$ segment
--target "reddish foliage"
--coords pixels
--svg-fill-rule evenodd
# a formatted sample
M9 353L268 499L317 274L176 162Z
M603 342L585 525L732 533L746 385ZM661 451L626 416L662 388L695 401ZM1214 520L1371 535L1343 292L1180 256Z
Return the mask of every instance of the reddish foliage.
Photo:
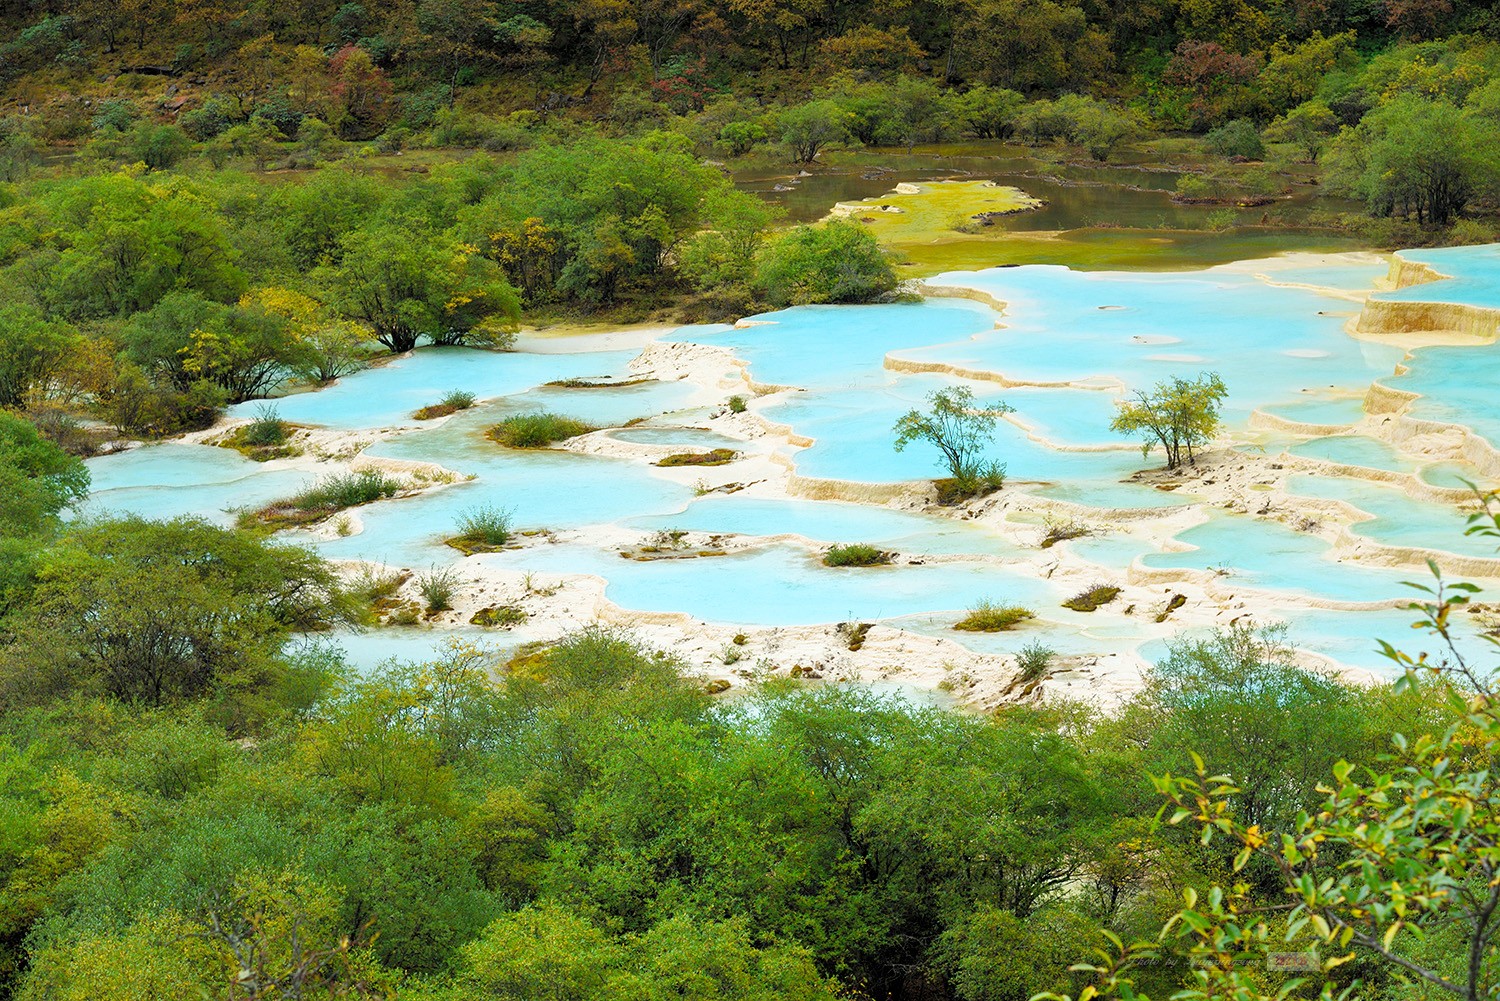
M1185 40L1178 45L1164 75L1166 81L1205 96L1229 84L1249 82L1260 70L1259 60L1253 57L1237 55L1226 50L1219 43Z

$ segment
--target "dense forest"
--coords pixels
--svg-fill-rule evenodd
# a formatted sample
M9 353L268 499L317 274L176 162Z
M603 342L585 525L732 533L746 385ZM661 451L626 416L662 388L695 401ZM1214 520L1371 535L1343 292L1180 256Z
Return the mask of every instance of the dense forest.
M1485 918L1497 792L1489 769L1499 724L1483 677L1417 666L1403 686L1351 687L1295 667L1276 635L1242 628L1174 646L1141 693L1111 715L1068 703L982 715L916 707L851 686L768 685L741 700L718 701L682 667L606 630L588 631L498 666L474 649L452 643L430 661L356 675L316 636L319 626L362 619L373 596L304 551L195 521L106 520L61 527L55 515L88 486L81 465L15 417L1 417L6 641L0 648L0 975L6 996L29 999L353 997L474 998L1029 998L1044 991L1169 992L1183 984L1267 998L1288 985L1261 965L1263 953L1323 949L1331 982L1370 997L1424 996L1410 970L1440 978L1462 997L1484 998L1495 981L1494 929ZM1153 941L1170 920L1166 947L1114 957L1099 976L1071 969L1107 939ZM1257 853L1274 831L1288 832L1288 850ZM1181 889L1219 884L1200 908ZM1435 629L1455 607L1440 597L1430 609ZM1342 760L1370 763L1372 778L1343 771ZM1465 990L1470 944L1482 960Z
M1500 28L1493 6L1460 0L1300 3L1020 0L645 0L218 3L214 0L0 1L0 991L0 997L40 1001L200 998L1028 1000L1034 996L1282 997L1483 998L1500 989L1496 692L1486 672L1453 656L1413 661L1401 685L1357 687L1301 670L1278 634L1240 628L1173 645L1142 691L1113 713L1063 702L983 714L920 708L852 686L773 683L731 701L627 635L592 629L502 663L457 643L421 662L356 673L320 634L370 623L383 582L348 579L310 551L200 521L71 518L90 485L83 461L112 438L152 439L212 425L227 406L294 384L317 387L419 343L504 348L522 323L591 318L717 320L790 304L876 301L902 295L891 258L857 221L793 225L733 180L748 165L804 170L832 157L953 144L1020 144L1057 159L1179 169L1178 197L1236 204L1312 182L1363 207L1319 220L1376 244L1489 241L1500 201ZM1442 639L1466 592L1441 588L1413 613ZM1268 969L1268 954L1315 962Z

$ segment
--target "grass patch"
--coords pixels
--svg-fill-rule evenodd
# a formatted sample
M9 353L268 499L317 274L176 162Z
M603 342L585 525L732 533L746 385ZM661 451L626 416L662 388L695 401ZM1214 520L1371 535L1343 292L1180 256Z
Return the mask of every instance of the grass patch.
M895 553L881 550L869 544L834 545L824 555L822 561L825 566L834 567L865 567L890 564Z
M592 389L628 387L644 384L655 380L644 378L639 378L616 381L570 378L551 381L543 384L548 387L570 389Z
M475 395L471 392L460 390L452 390L439 403L421 408L413 414L413 419L423 421L444 417L456 412L472 408L476 401Z
M447 540L446 544L468 555L498 550L508 544L514 536L512 511L488 506L482 506L465 511L460 517L458 524L459 534Z
M555 443L594 431L597 429L576 419L541 411L506 418L488 430L487 437L503 446L520 449L547 447Z
M294 497L270 504L249 516L250 521L278 528L311 524L347 508L359 506L393 496L403 488L402 481L377 470L365 470L357 473L337 474L326 478Z
M1063 607L1080 612L1091 612L1116 599L1122 590L1118 587L1107 585L1094 585L1077 594L1063 602Z
M721 448L703 453L680 453L667 456L654 464L660 467L695 466L721 466L730 463L738 456L734 450Z
M1010 630L1023 621L1034 618L1034 612L1021 606L1000 606L986 599L980 601L970 609L967 616L954 625L954 630L978 632L996 632Z
M290 426L280 418L278 408L273 405L264 405L258 409L256 418L241 429L241 439L246 445L256 447L284 445L290 433Z

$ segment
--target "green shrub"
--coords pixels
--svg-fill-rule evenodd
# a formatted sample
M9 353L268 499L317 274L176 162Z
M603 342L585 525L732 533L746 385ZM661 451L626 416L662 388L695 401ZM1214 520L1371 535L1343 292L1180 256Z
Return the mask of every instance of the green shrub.
M556 442L588 433L597 429L576 419L541 411L506 418L489 430L488 437L502 445L513 448L545 448Z
M873 235L854 221L834 221L818 226L798 226L767 242L757 256L756 285L771 304L779 306L819 303L859 303L872 301L894 290L897 282L892 266Z
M894 554L890 552L881 550L869 544L834 545L825 554L822 561L824 565L831 567L864 567L889 564Z
M1037 640L1032 640L1020 648L1017 654L1017 664L1019 671L1019 680L1026 682L1038 680L1047 673L1056 655L1054 650Z
M1210 150L1223 156L1257 160L1263 157L1264 151L1260 135L1253 123L1246 119L1237 119L1209 132L1203 140Z
M255 419L245 426L239 436L239 441L246 446L255 447L271 447L285 444L289 434L289 427L279 416L279 411L276 406L267 404L260 407L257 411Z
M534 137L524 126L511 119L496 119L460 108L440 108L433 113L434 123L430 133L431 143L436 146L480 149L497 152L525 149L534 144Z
M1206 179L1202 175L1187 173L1179 177L1175 186L1177 196L1186 199L1204 199L1214 197L1217 189Z
M744 396L740 395L734 395L729 398L728 403L729 411L734 414L739 414L744 413L747 409L747 402Z
M427 612L434 613L450 609L452 600L457 592L459 581L456 572L451 569L432 570L417 577L417 587L425 602Z
M985 598L971 608L967 616L954 625L954 629L963 631L984 632L992 632L1009 630L1025 620L1034 618L1034 612L1021 606L999 606Z

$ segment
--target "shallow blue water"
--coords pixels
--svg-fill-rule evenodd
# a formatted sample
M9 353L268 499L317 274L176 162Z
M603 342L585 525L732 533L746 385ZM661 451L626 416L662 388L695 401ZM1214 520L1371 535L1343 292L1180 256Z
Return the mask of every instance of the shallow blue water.
M79 514L134 514L158 519L194 515L225 525L233 523L235 510L258 507L297 492L317 480L314 473L277 468L254 462L232 450L220 447L164 442L88 460L86 464L92 478L92 494L79 510Z
M1398 485L1367 481L1298 475L1289 479L1288 492L1305 496L1344 501L1374 517L1350 526L1354 533L1388 545L1417 547L1467 556L1496 557L1496 540L1465 536L1466 516L1455 505L1428 501L1410 496Z
M1374 298L1395 301L1453 303L1500 309L1500 243L1490 245L1442 248L1426 248L1400 251L1397 256L1427 265L1439 273L1450 277L1443 280L1411 286L1401 289L1376 293Z
M621 377L635 352L624 351L577 354L541 354L441 347L424 349L349 376L317 392L297 393L273 401L282 420L341 429L371 428L412 422L411 415L422 407L438 403L450 390L464 390L486 399L522 393L550 381L572 378ZM266 401L251 401L229 408L230 416L254 417Z
M708 424L715 400L685 381L575 390L543 385L552 380L626 378L635 350L584 351L560 338L511 353L429 348L314 391L275 401L283 419L342 430L406 425L412 429L370 447L370 454L438 463L473 479L359 509L362 533L318 544L329 557L373 559L419 570L463 558L443 544L465 511L484 505L511 510L517 529L621 527L645 536L665 528L749 536L801 535L817 545L771 544L728 557L636 563L595 545L548 542L474 558L516 570L597 574L607 580L607 597L628 609L683 612L706 621L766 625L890 619L992 652L1010 652L1037 635L1064 653L1138 648L1148 631L1133 619L1058 609L1064 595L1045 577L978 560L868 569L823 568L816 549L835 542L869 542L907 554L1024 556L1001 532L964 522L865 505L715 494L700 496L681 477L642 462L553 451L513 452L484 439L484 429L508 414L546 409L609 428L646 417L650 424L610 432L622 441L686 449L745 448L731 435L674 423ZM1002 400L1016 412L997 427L986 457L1005 464L1013 488L1095 508L1173 509L1200 499L1124 481L1157 460L1108 430L1118 396L1171 376L1220 371L1230 389L1226 417L1241 437L1255 408L1308 424L1348 425L1361 419L1363 396L1373 378L1425 394L1414 412L1467 425L1500 443L1491 397L1500 377L1500 348L1431 348L1418 351L1407 376L1392 378L1401 351L1353 340L1342 329L1356 305L1301 287L1271 287L1243 267L1186 274L1081 274L1052 266L942 275L935 284L968 284L1010 304L1003 318L979 303L958 299L859 307L799 307L757 317L751 325L685 327L666 339L722 345L744 360L755 383L800 387L781 402L755 404L757 411L815 443L781 450L804 476L873 483L923 479L943 473L935 452L918 444L896 453L892 425L934 390L963 381L944 374L900 372L886 361L973 369L1016 380L1075 385L1005 387L989 379L966 382L981 403ZM1210 508L1208 522L1179 535L1194 550L1168 553L1123 530L1061 546L1099 566L1100 579L1119 579L1136 558L1148 567L1224 568L1223 587L1273 592L1294 603L1304 597L1373 602L1410 596L1401 583L1415 573L1334 561L1321 539L1266 521ZM316 478L311 472L256 464L227 449L167 443L89 461L95 491L85 508L159 515L197 514L228 524L235 508L258 506L296 492ZM1377 542L1491 556L1486 544L1464 539L1458 507L1417 500L1391 486L1323 477L1294 479L1295 492L1342 499L1375 516L1353 528ZM1297 455L1416 475L1436 485L1457 485L1470 466L1410 460L1373 439L1347 435L1304 440L1286 434L1275 441ZM1309 612L1293 615L1293 639L1311 648L1364 664L1368 636L1396 619L1390 612ZM1500 249L1420 253L1457 280L1404 291L1410 297L1456 296L1500 304ZM951 632L953 618L982 598L1034 607L1041 617L1013 634L965 637ZM1273 281L1352 289L1368 287L1379 267L1335 263L1270 273ZM356 635L348 640L364 661L386 646L414 652L443 639L440 632L405 630ZM437 426L416 424L409 415L455 388L473 392L481 404ZM233 412L252 416L261 405L252 401Z
M1129 389L1144 389L1163 379L1210 370L1221 372L1229 389L1225 415L1241 422L1251 409L1297 403L1304 391L1324 392L1333 386L1361 396L1373 378L1391 373L1403 354L1399 349L1353 340L1342 329L1357 306L1307 289L1269 286L1251 275L1221 269L1184 275L1075 272L1059 267L1041 266L940 275L933 282L977 288L1006 303L1005 327L960 343L897 351L897 357L917 362L938 362L1034 382L1122 381Z
M960 612L984 597L1002 604L1047 602L1057 594L1055 586L1028 573L979 563L951 563L863 568L828 568L803 548L784 544L722 557L645 561L621 559L617 553L580 546L560 544L476 557L488 563L522 571L596 574L607 579L606 596L624 608L645 611L678 611L706 621L751 625L805 625L853 620L873 620L933 611Z
M1377 602L1410 596L1400 582L1410 579L1413 571L1371 567L1330 559L1328 544L1316 536L1299 532L1273 521L1231 516L1215 510L1207 522L1178 534L1178 540L1196 548L1188 551L1144 555L1141 562L1148 567L1227 571L1221 586L1231 592L1236 586L1352 602Z
M797 535L823 543L876 543L902 553L925 554L1001 554L1014 551L1014 546L993 530L970 522L842 502L752 498L735 495L711 495L692 501L684 511L629 520L626 524L647 531L670 529L755 536Z

